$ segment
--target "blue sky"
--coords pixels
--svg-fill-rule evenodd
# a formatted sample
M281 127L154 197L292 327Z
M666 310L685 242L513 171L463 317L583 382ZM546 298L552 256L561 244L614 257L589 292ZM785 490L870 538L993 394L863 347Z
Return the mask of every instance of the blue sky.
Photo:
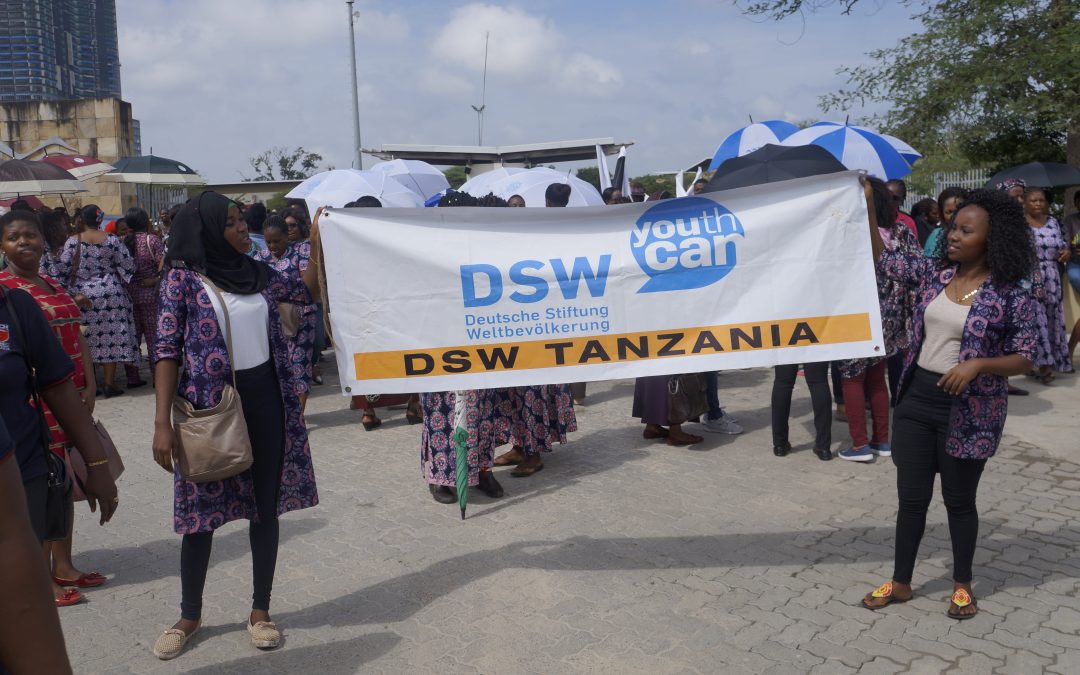
M670 0L666 2L535 0L526 3L357 0L362 139L365 148L389 143L476 144L476 117L469 105L479 103L484 32L491 31L484 144L511 144L610 136L636 142L628 159L631 174L678 169L711 154L724 136L753 118L822 119L817 98L843 84L836 68L865 62L865 52L890 45L918 29L901 3L864 0L849 17L830 7L780 23L748 19L726 0ZM247 158L271 146L300 146L322 153L329 165L349 166L352 141L346 4L341 0L117 0L123 90L142 126L144 151L184 160L216 183L252 174Z

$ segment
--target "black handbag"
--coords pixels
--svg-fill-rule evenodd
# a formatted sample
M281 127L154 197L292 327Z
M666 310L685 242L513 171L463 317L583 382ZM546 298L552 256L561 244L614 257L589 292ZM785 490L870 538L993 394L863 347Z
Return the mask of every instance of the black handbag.
M704 377L699 373L692 373L671 376L668 382L668 424L680 424L690 421L695 421L708 410L705 382Z
M27 373L27 388L30 395L30 402L37 412L39 439L39 446L45 457L48 468L46 502L46 522L45 539L51 541L62 540L67 537L71 525L69 521L70 510L68 504L72 487L71 480L64 461L49 450L51 437L45 417L35 369L29 355L31 346L25 336L15 309L9 301L6 287L0 284L0 296L9 308L11 328L19 344Z

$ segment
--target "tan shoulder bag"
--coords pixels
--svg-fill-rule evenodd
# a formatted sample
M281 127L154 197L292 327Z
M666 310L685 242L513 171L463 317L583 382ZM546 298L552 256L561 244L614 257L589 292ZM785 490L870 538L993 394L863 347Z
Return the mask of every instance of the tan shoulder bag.
M211 408L198 410L182 396L176 395L173 400L172 417L176 440L174 453L181 477L196 483L202 483L220 480L234 476L250 468L253 462L252 450L239 394L236 388L236 376L233 361L232 333L228 309L219 289L206 276L200 276L207 288L218 298L225 321L227 349L232 371L232 384L225 383L219 404Z

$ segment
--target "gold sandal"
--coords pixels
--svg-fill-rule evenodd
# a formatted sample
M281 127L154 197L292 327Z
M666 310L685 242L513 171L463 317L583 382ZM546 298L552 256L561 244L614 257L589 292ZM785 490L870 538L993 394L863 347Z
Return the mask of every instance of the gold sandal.
M152 649L152 653L158 658L162 660L170 660L175 658L180 655L191 638L198 630L198 626L190 633L186 633L180 629L172 628L166 629L155 642Z

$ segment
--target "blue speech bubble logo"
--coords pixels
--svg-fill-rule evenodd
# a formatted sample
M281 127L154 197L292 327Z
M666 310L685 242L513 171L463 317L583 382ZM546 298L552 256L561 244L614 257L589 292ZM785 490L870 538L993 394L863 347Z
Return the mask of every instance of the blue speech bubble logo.
M698 197L686 197L678 199L666 200L647 210L637 221L631 235L631 247L635 258L642 269L650 278L637 292L645 293L703 288L719 281L734 269L737 260L735 236L745 237L743 226L736 216L724 206L709 199Z

